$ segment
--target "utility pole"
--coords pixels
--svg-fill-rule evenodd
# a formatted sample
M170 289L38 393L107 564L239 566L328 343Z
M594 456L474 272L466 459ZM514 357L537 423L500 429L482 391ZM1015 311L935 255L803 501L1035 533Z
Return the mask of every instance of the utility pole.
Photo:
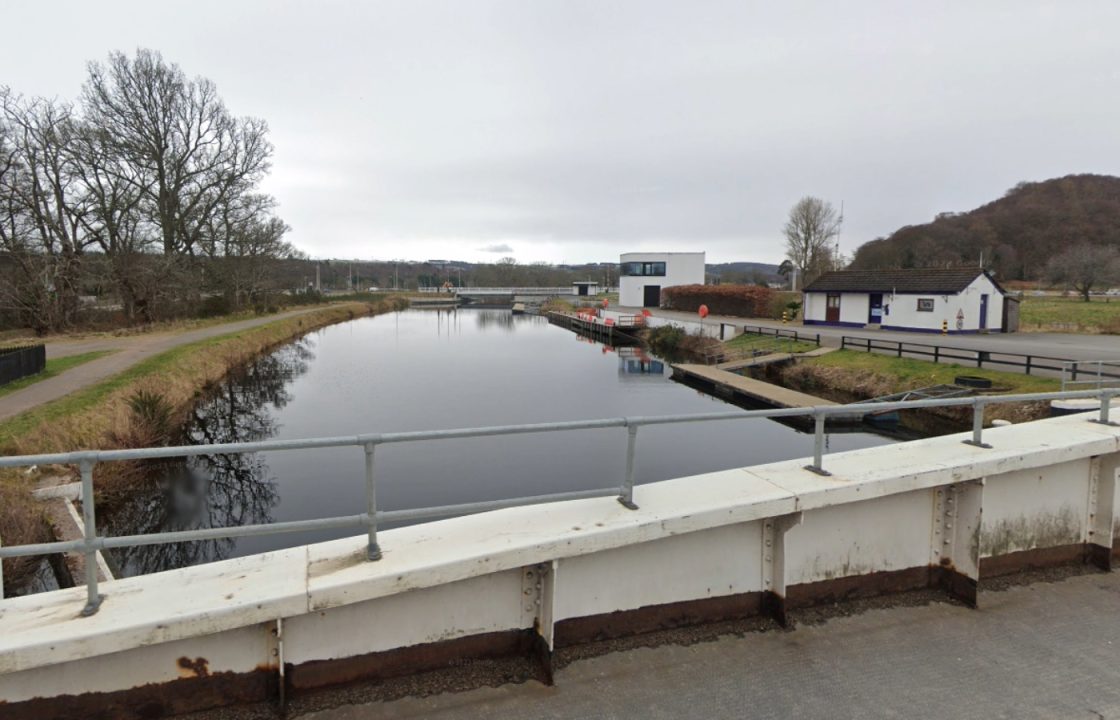
M315 288L317 293L321 291L321 285L320 264L317 260L315 268L316 272L315 279Z

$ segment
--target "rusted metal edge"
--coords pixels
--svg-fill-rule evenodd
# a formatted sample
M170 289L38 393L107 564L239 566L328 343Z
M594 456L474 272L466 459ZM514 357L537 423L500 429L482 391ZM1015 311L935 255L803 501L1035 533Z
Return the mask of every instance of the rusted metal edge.
M979 558L980 578L996 577L1031 570L1070 564L1075 564L1091 562L1095 556L1088 543L1077 543L1065 545L1014 552L998 556ZM1101 553L1106 553L1107 549L1101 547Z
M0 716L7 720L148 720L221 707L266 701L277 697L277 674L275 668L261 667L246 673L221 672L177 679L168 683L150 684L115 692L97 692L34 699L10 704L0 701Z
M521 656L529 660L536 679L551 684L551 661L546 656L548 647L538 633L530 629L491 632L345 658L290 664L285 666L286 688L290 694L359 682L377 682L421 673L461 667L482 661Z
M554 647L561 648L675 628L740 619L759 615L763 609L762 592L749 592L732 595L648 606L635 609L560 620L554 626Z

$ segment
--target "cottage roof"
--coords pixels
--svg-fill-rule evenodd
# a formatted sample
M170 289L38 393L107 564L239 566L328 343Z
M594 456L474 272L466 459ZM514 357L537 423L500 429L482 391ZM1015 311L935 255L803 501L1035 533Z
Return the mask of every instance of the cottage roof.
M826 272L804 287L803 292L886 292L909 293L953 294L960 293L980 275L986 275L1002 294L1002 289L987 272L974 268L921 268L917 269L873 270L849 270Z

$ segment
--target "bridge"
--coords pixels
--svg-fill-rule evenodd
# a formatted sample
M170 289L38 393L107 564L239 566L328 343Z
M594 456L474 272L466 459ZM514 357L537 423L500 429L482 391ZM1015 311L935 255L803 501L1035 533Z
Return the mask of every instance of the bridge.
M85 536L77 541L0 548L0 557L62 552L94 553L112 547L323 528L363 528L361 536L100 584L92 562L87 562L86 587L4 600L0 607L0 693L6 717L149 717L250 701L297 702L315 690L362 680L389 689L393 681L426 673L498 667L502 678L556 680L557 659L653 633L755 620L786 626L795 613L904 592L934 592L971 608L988 601L980 585L1031 568L1089 565L1109 571L1120 556L1117 516L1120 512L1120 429L1110 418L1119 389L1098 389L1022 396L952 398L896 404L901 408L965 406L973 409L973 432L848 452L827 453L824 428L829 417L866 412L865 406L831 406L631 418L205 446L102 451L0 458L0 468L50 463L77 464L83 481ZM125 537L97 535L92 488L97 463L215 453L294 451L312 447L363 449L368 503L361 514L346 517ZM626 473L605 488L455 506L385 511L376 502L375 450L384 445L488 436L587 431L622 433ZM793 416L813 418L811 457L634 486L642 427L740 421ZM998 402L1040 402L1073 398L1100 398L1099 411L1010 426L984 428L984 408ZM1085 602L1114 607L1114 597L1077 584L1062 593L1043 593L1067 609ZM969 657L990 616L976 614L963 627L980 628L976 637L955 629L961 644L951 654ZM449 516L443 520L378 532L384 522ZM788 681L770 673L751 682L775 694ZM1040 631L1060 645L1065 623ZM930 657L943 657L947 648L931 638ZM858 633L835 648L840 654L860 641Z

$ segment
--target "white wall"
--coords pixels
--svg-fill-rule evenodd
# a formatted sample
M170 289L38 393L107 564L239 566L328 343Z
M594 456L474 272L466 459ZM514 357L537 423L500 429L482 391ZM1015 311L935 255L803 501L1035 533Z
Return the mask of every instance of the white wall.
M661 277L653 276L631 276L621 275L620 280L620 305L627 307L642 307L644 297L644 288L648 285L660 286L663 290L668 287L692 284L705 284L705 252L697 253L628 253L620 255L620 266L630 262L666 262L666 275Z
M884 316L883 327L914 328L941 331L943 321L947 322L949 331L978 331L979 325L981 294L988 294L987 331L1000 332L1002 321L1003 296L986 276L979 276L964 291L957 295L910 294L884 295L884 302L890 305L890 313ZM934 300L934 312L918 312L917 307L918 298L930 298ZM957 327L957 312L963 312L962 327Z
M892 293L883 293L884 311L881 327L942 331L942 321L948 322L949 332L957 332L957 312L963 312L962 332L974 332L979 330L981 295L988 294L987 331L998 332L1002 327L1003 296L987 276L980 275L959 295ZM869 315L869 293L846 293L841 293L841 323L867 324ZM826 322L827 292L804 293L804 320ZM917 310L918 298L934 300L934 311L926 312Z

